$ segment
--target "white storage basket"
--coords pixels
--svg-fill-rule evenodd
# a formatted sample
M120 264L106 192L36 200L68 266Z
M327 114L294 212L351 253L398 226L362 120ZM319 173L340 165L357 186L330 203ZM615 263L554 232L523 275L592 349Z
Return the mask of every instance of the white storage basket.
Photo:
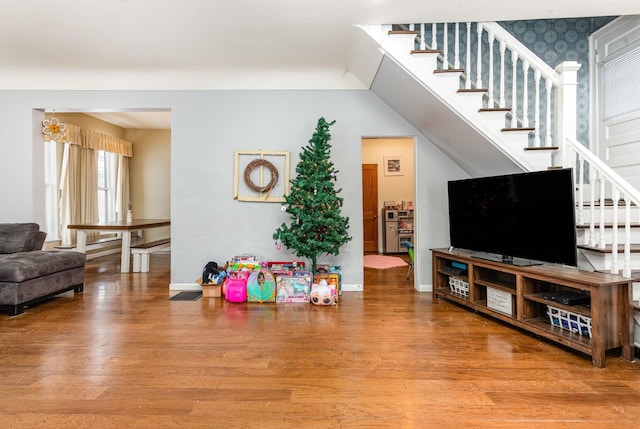
M454 277L449 277L449 285L452 292L459 294L467 298L469 294L469 283L461 279Z
M591 338L592 334L591 327L591 318L589 317L580 315L572 312L547 305L548 309L547 313L552 325L559 327L577 334Z

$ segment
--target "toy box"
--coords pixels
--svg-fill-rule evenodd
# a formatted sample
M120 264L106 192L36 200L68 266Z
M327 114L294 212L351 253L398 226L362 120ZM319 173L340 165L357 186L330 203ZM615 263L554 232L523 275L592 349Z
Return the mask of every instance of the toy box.
M298 271L288 275L281 274L276 276L276 302L291 303L308 303L311 284L312 275L310 272Z
M231 272L225 281L223 285L223 289L222 291L227 301L232 302L243 302L247 301L247 277L245 273L241 272Z
M336 303L338 302L338 300L340 289L340 273L329 272L327 273L316 273L313 280L314 285L320 284L321 280L326 280L327 284L330 289Z
M251 273L247 281L247 302L275 302L276 298L276 292L275 279L272 273L268 270L264 269L260 269Z
M342 280L341 271L341 266L325 264L318 264L316 267L316 274L319 275L329 274L329 273L337 275L337 295L341 295L341 284Z
M310 303L314 305L325 306L333 305L336 303L335 299L337 296L335 288L331 288L328 284L325 279L321 279L319 284L314 284L311 291L310 296Z
M202 283L202 279L198 279L196 282L202 287L202 296L206 298L210 298L221 297L221 288L222 288L221 284L215 283Z
M305 267L305 262L289 261L268 261L267 264L267 268L275 275L285 273L292 273L295 271L303 271Z

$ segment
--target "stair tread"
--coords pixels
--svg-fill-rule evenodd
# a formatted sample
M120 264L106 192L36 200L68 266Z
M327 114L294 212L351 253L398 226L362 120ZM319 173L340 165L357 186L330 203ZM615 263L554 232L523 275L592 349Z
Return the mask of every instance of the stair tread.
M578 229L588 229L590 228L590 224L577 224L576 227ZM611 228L613 227L613 223L611 222L605 222L604 225L605 228ZM632 228L639 228L640 224L637 223L633 223L629 225ZM618 225L619 228L624 228L624 222L619 222ZM596 223L594 227L599 228L600 224Z
M513 109L505 107L503 108L481 108L480 107L479 112L509 112Z
M536 128L528 127L522 127L520 128L502 128L501 131L505 132L524 131L534 131L535 129Z
M612 244L607 244L604 249L594 246L582 245L578 245L577 247L584 250L589 250L594 252L603 253L612 253ZM640 253L640 244L631 244L630 249L631 253ZM618 252L621 253L624 251L624 245L618 245Z
M550 146L548 147L527 147L523 149L526 151L555 151L560 149L556 146Z
M607 207L609 206L612 207L614 206L613 200L609 198L606 198L604 202L604 206ZM589 201L583 201L583 207L590 207L591 202ZM602 201L598 200L594 202L593 206L600 207ZM619 200L617 205L623 207L627 204L622 200ZM631 206L635 206L635 203L631 202Z
M436 50L427 49L429 50L413 50L412 49L411 54L441 54L442 52L442 50L434 49Z
M437 69L433 71L436 74L457 73L462 73L466 70L462 69Z
M488 92L488 89L478 88L473 88L469 89L465 88L460 88L462 89L458 89L457 92L462 93L484 93Z
M419 35L419 31L413 30L392 30L388 32L388 35Z

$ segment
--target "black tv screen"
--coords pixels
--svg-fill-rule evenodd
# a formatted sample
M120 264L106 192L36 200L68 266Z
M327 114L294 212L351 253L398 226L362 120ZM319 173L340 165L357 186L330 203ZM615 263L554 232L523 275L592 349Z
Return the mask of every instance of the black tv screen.
M577 258L574 189L572 169L554 169L543 171L459 180L448 182L450 233L451 246L478 252L475 256L521 265L530 265L548 262L577 266Z

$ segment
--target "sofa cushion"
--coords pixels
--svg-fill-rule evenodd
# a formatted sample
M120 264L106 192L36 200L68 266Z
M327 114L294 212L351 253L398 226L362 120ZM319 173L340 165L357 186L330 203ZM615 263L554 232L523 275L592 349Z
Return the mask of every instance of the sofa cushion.
M35 223L2 223L0 226L0 254L6 254L31 250L35 243L39 229L39 225Z
M0 255L0 282L19 282L78 267L85 266L86 257L84 253L69 251L31 251Z

